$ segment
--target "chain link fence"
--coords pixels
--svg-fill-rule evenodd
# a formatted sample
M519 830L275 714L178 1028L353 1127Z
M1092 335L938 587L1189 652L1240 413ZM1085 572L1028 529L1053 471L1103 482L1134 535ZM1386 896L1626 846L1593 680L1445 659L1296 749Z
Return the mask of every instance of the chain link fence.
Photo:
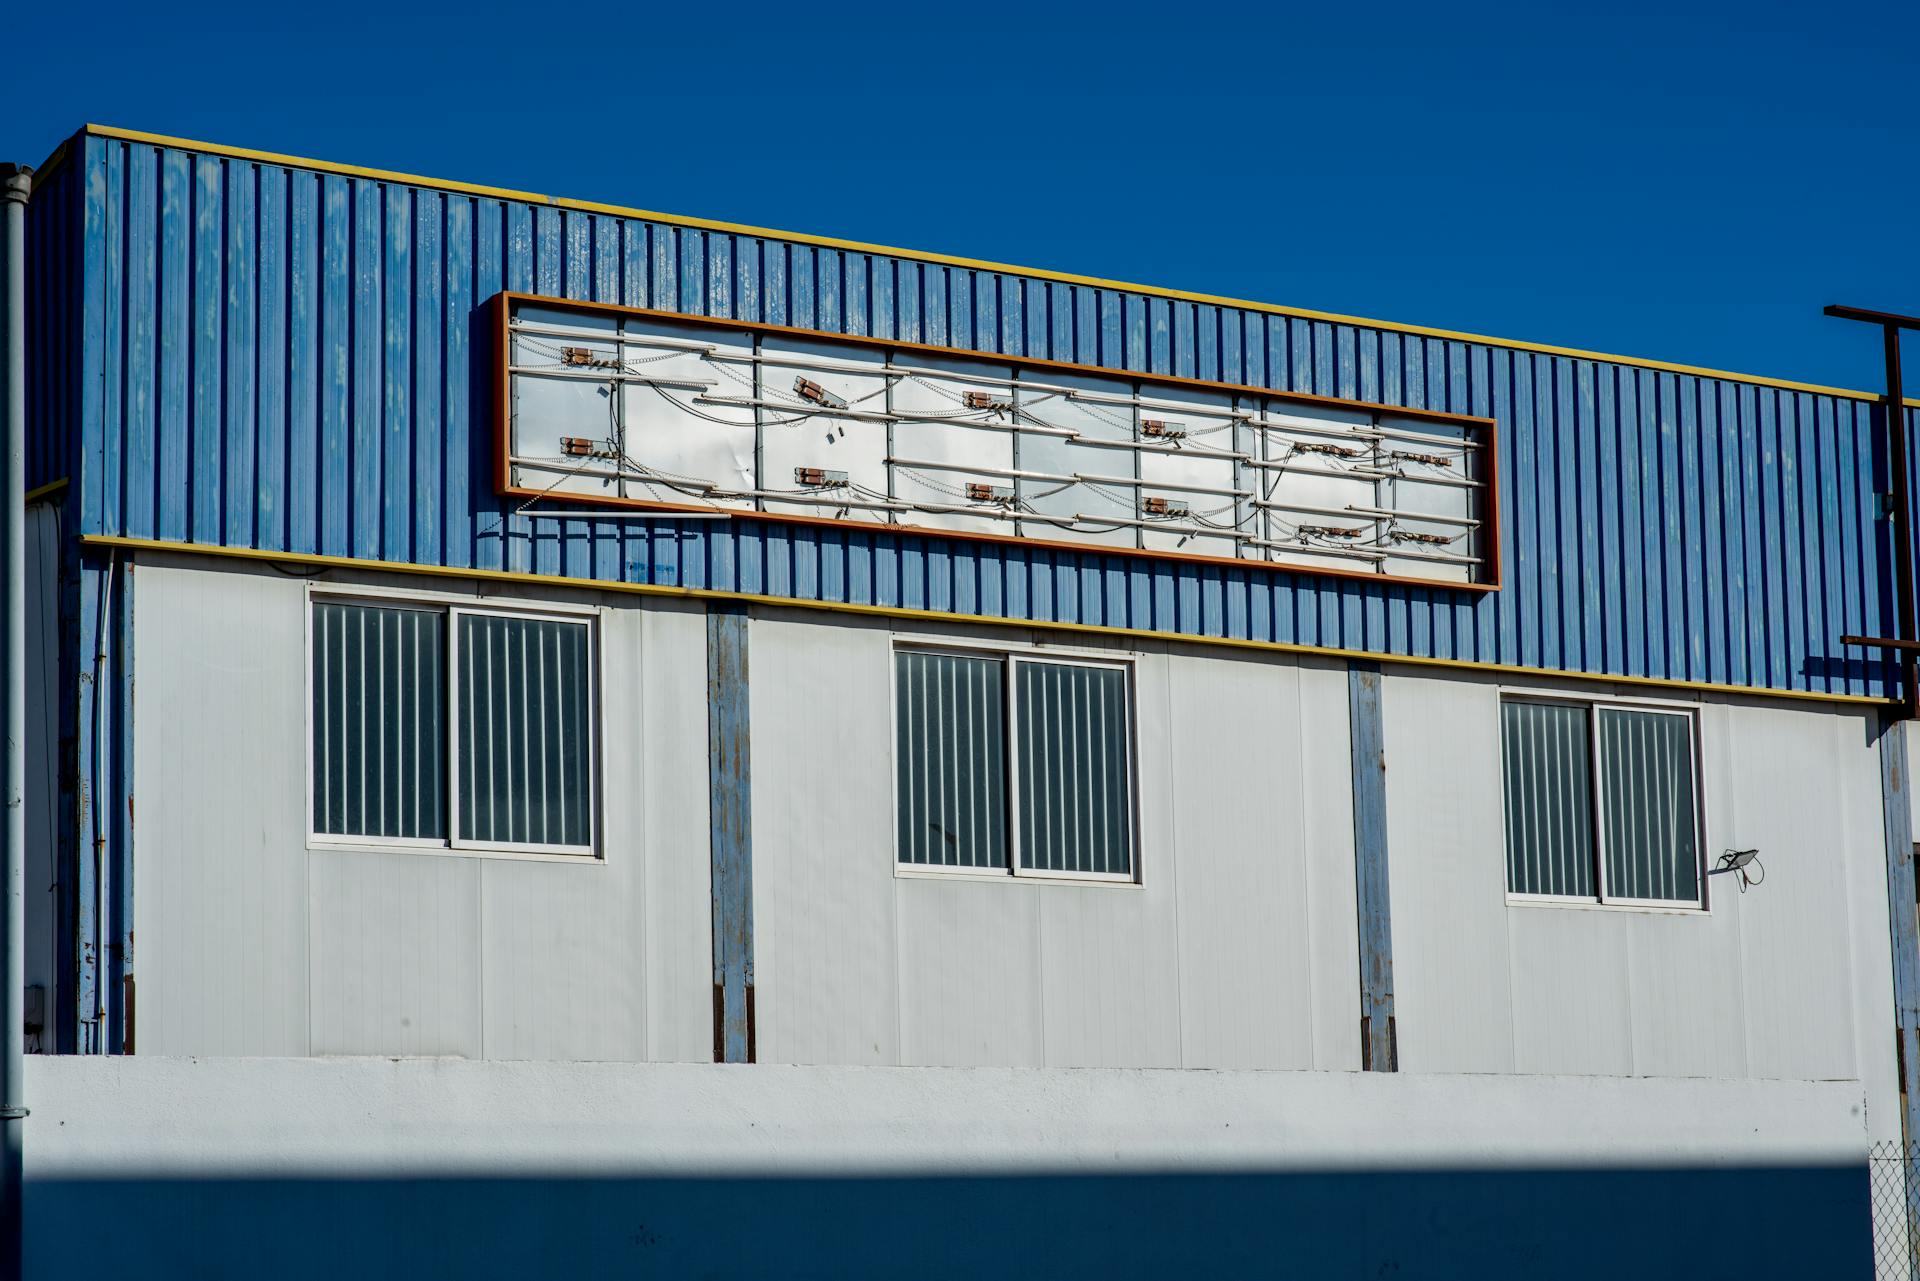
M1892 1140L1873 1143L1868 1152L1876 1281L1914 1281L1920 1277L1920 1156L1920 1145L1910 1146Z

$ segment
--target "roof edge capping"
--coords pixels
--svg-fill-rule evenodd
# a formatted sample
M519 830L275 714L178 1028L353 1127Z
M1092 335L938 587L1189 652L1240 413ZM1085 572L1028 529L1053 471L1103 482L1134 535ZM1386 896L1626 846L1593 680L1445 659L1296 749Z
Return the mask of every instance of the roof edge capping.
M253 162L429 188L496 199L509 199L573 211L637 218L677 226L899 258L1173 300L1501 348L1869 402L1884 401L1885 394L1653 359L1383 320L926 251L676 214L342 163L130 129L89 122L53 150L43 168L60 163L71 141L89 136L197 152ZM1920 399L1905 398L1905 407L1920 408Z

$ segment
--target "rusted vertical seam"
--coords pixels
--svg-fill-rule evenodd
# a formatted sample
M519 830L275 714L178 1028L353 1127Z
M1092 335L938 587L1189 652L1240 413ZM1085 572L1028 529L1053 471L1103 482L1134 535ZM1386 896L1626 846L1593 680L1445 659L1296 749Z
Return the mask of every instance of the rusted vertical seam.
M751 782L747 611L743 605L717 602L707 614L710 798L711 910L714 969L714 1053L716 1062L753 1062L756 1052L753 989Z
M1392 941L1389 902L1386 803L1386 768L1381 702L1381 676L1377 663L1349 663L1349 699L1357 930L1360 977L1360 1025L1362 1068L1371 1071L1397 1071L1397 1032L1394 1016Z

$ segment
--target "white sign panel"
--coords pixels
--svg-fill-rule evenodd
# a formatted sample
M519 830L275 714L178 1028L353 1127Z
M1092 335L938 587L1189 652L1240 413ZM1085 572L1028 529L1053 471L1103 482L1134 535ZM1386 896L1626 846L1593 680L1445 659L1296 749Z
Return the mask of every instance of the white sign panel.
M501 301L504 488L532 511L557 511L583 503L827 520L1464 585L1493 585L1490 420L1224 386L506 295Z

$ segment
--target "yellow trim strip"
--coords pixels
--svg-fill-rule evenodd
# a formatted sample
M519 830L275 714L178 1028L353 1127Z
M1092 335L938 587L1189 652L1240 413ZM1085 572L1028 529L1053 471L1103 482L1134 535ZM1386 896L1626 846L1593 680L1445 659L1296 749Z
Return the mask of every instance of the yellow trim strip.
M73 139L69 138L59 143L41 164L33 170L32 181L37 186L51 177L66 160Z
M1043 622L896 607L807 600L753 593L578 578L527 572L454 567L119 536L90 534L82 536L82 545L134 551L155 551L320 568L335 568L649 596L728 601L872 617L1094 635L1262 652L1319 656L1493 674L1828 703L1884 706L1888 701L1870 696L1797 691L1714 683L1591 673L1345 649L1336 647L1203 636L1067 622Z
M31 505L49 498L64 491L69 483L68 479L63 477L37 487L25 493L23 505Z
M644 219L689 228L781 240L860 253L894 256L912 260L1264 313L1500 347L1585 360L1595 360L1672 373L1736 381L1752 385L1870 401L1883 400L1882 394L1594 351L1386 321L962 257L574 199L554 197L528 191L471 184L88 123L80 134L387 182L421 186L490 198L516 200L583 212ZM1920 399L1908 399L1906 405L1920 408Z

